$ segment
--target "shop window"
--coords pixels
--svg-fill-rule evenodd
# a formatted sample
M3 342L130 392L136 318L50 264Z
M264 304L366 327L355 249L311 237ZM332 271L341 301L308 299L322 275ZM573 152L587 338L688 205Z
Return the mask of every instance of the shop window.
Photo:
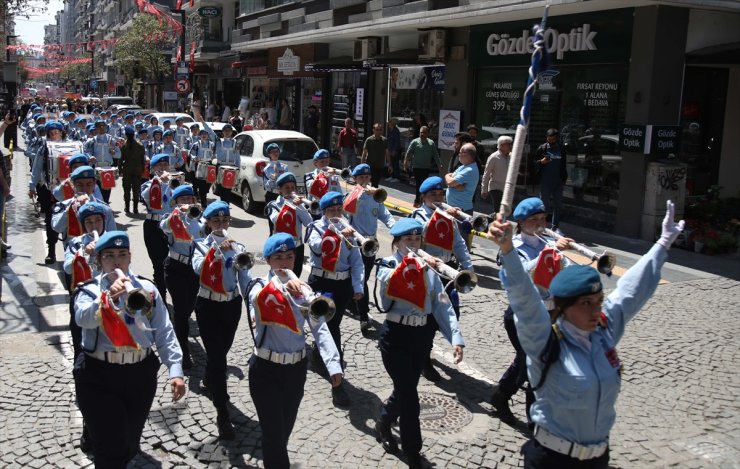
M427 125L430 130L429 136L436 142L438 138L438 119L444 96L444 81L445 67L440 66L428 67L399 67L390 69L390 118L398 119L397 125L401 134L401 144L406 149L412 138L416 137L414 129L418 132L418 125L415 125L415 120L422 115L424 119L423 125Z

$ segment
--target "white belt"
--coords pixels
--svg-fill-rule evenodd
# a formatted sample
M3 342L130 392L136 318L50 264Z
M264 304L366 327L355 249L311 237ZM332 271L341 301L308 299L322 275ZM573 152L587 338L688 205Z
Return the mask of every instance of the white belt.
M238 288L225 294L216 293L209 290L203 287L199 287L198 296L207 299L219 302L224 302L229 301L241 295Z
M96 359L109 363L122 365L138 363L142 361L152 353L152 348L147 348L142 350L134 351L118 352L114 351L102 352L104 351L90 352L84 352L88 355Z
M189 264L190 262L190 256L184 255L171 251L169 251L168 256L169 257L184 264Z
M421 316L413 315L403 315L396 313L386 313L386 320L396 323L409 326L418 327L425 326L428 321L428 315Z
M588 445L581 445L559 437L539 426L536 426L534 434L535 439L544 447L561 454L581 460L586 460L600 457L605 453L608 447L608 440L600 444Z
M149 220L160 221L164 218L165 214L147 214L146 216L146 220Z
M291 365L299 362L305 358L306 354L305 348L299 351L292 353L278 353L265 348L260 348L254 347L254 354L261 358L277 364L286 365Z
M350 271L334 272L330 272L320 268L312 267L311 270L311 274L317 277L319 277L334 280L342 280L346 279L350 277Z

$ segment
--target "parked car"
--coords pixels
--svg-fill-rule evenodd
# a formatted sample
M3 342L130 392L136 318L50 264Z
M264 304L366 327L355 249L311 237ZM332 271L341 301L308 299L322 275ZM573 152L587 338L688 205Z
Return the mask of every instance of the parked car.
M217 122L206 122L209 126L216 134L219 138L223 137L222 129L227 123ZM184 122L183 125L189 129L194 125L200 123L193 121L189 122ZM236 133L240 129L235 129ZM173 121L174 126L174 118Z
M142 110L142 107L138 105L113 105L110 109L111 111L116 112L123 110L131 113Z
M237 182L231 192L241 197L244 210L250 213L257 213L265 201L265 192L263 188L262 174L270 159L266 156L265 149L270 143L276 143L280 148L280 161L287 165L289 170L297 177L297 193L305 193L303 178L306 173L313 170L313 155L318 149L316 143L309 137L299 132L284 130L252 130L238 133L235 138L241 161Z
M106 109L107 109L114 105L135 105L133 98L126 96L107 96L102 98L101 105Z
M182 113L172 113L154 112L150 114L157 118L160 126L165 119L171 119L173 126L177 117L182 117L184 123L190 123L195 122L193 118L188 114Z
M619 135L613 134L604 134L602 135L589 135L578 138L576 148L568 148L568 164L569 184L573 186L575 197L580 198L590 195L597 197L600 202L617 201L620 183L621 157L619 146Z

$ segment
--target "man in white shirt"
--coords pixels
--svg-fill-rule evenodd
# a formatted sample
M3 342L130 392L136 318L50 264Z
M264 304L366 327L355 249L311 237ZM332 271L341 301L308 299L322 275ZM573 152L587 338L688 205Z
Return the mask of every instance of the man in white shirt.
M497 143L497 151L491 154L486 163L481 185L481 198L487 201L490 193L493 208L493 214L498 213L500 207L510 159L510 154L513 144L513 139L509 136L499 136Z

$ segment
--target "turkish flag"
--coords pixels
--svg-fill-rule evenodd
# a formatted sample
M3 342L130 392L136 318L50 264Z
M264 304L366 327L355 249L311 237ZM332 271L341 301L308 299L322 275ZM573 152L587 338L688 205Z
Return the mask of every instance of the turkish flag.
M174 237L175 241L187 242L191 242L193 238L190 233L185 226L180 215L179 209L175 208L172 213L168 219L168 225Z
M140 346L133 338L125 322L111 304L109 296L107 291L102 291L99 312L103 331L114 347L119 348L127 347L139 350Z
M435 246L449 252L453 250L455 222L448 216L436 209L435 211L424 227L423 236L423 244Z
M220 256L216 257L216 249L212 246L207 253L202 266L200 278L201 284L212 292L220 294L225 294L226 292L223 283L223 260Z
M107 190L111 189L115 187L115 169L104 169L100 171L101 186L103 190Z
M61 188L63 199L64 200L66 200L74 197L75 193L75 190L73 185L70 179L68 178L62 183Z
M206 179L208 183L212 183L216 182L217 176L217 167L214 165L210 165L210 163L207 167L207 174Z
M225 188L230 189L234 187L236 180L235 182L236 171L234 170L225 170L224 173L221 185Z
M274 232L279 233L287 233L294 237L298 237L298 232L297 228L298 224L295 207L291 206L287 203L285 203L278 214L276 219Z
M328 192L329 188L329 182L325 174L321 171L319 171L313 182L310 187L309 194L317 199L319 199Z
M360 185L356 185L352 192L346 197L343 203L343 207L344 211L356 215L357 211L359 200L361 196L364 192L364 188Z
M72 202L69 206L67 210L67 237L70 238L80 236L83 234L83 228L81 223L77 215L76 203Z
M146 161L145 164L144 170L141 175L142 178L145 179L149 179L150 177L150 166L149 161Z
M386 288L386 296L408 304L424 312L427 294L427 290L424 267L415 257L408 256L403 258L399 265L396 267L389 277Z
M70 155L59 155L58 158L59 172L58 176L60 180L64 180L70 176L70 167L69 163Z
M73 260L72 269L72 279L70 287L73 290L77 284L91 280L93 276L92 270L85 258L83 254L84 248L83 245L76 253Z
M552 280L561 269L562 256L557 250L550 246L546 246L540 253L538 257L537 263L532 273L532 279L535 284L543 288L548 289Z
M149 197L149 208L153 210L162 210L162 190L161 183L158 177L155 177L152 181L150 186Z
M339 235L331 229L327 229L322 237L321 245L321 255L322 269L331 272L335 272L340 252L342 240Z
M296 334L301 334L290 301L287 297L289 293L281 291L273 277L258 294L256 300L256 308L258 316L263 325L274 325L284 327Z

